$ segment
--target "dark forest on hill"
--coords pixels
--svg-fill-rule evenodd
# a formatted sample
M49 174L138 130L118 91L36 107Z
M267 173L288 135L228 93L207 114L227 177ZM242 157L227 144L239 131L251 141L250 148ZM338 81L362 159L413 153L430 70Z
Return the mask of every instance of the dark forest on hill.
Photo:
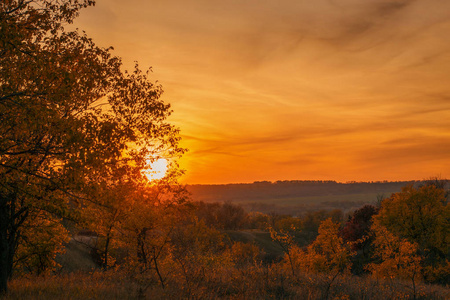
M378 182L352 182L342 183L334 181L277 181L275 182L263 181L251 183L214 185L188 185L187 189L192 195L192 199L196 201L213 202L230 202L242 205L248 211L257 211L266 213L275 212L279 213L300 214L309 211L323 209L329 210L336 209L340 209L347 211L360 207L363 204L374 204L384 197L388 197L393 193L401 191L401 188L407 185L420 185L423 181L400 181L390 182L386 181Z

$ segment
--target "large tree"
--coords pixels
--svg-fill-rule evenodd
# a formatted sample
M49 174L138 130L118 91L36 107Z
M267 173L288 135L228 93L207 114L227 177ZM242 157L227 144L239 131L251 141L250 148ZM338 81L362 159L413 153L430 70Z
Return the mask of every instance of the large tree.
M24 224L33 224L33 219L45 215L55 219L72 217L71 210L83 201L96 201L92 196L122 182L137 182L145 180L140 171L149 159L158 159L161 155L172 156L180 154L183 150L178 147L178 130L165 121L171 112L169 105L160 100L162 88L148 80L148 73L142 72L137 65L131 73L123 71L120 58L112 56L111 49L100 48L83 33L66 31L64 26L73 21L80 9L94 4L94 0L2 0L0 4L0 293L7 290L7 280L11 275L16 251L28 230L21 230Z
M379 226L383 227L398 238L406 240L417 245L420 254L423 258L423 262L426 272L425 276L427 280L447 282L449 278L450 258L450 206L448 205L447 192L442 185L435 183L429 183L420 187L416 188L411 185L403 188L401 192L393 194L390 198L383 200L379 214L374 217L374 222Z

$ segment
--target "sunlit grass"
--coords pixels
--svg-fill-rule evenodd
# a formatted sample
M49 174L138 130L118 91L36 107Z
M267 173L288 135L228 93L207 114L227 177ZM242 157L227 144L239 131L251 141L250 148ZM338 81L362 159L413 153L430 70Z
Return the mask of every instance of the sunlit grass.
M77 273L62 275L51 275L36 277L26 277L14 279L10 282L10 291L3 299L7 300L12 299L282 299L323 299L323 293L327 283L326 278L318 275L301 273L294 277L279 264L267 265L253 264L243 267L235 267L225 266L218 269L207 271L196 281L193 277L189 289L184 279L173 274L167 281L167 285L164 290L155 282L138 280L134 281L123 272L113 272ZM413 299L413 294L407 282L395 280L389 281L380 281L365 277L341 276L334 281L330 290L329 299ZM417 299L450 299L450 289L442 286L420 284L417 288Z

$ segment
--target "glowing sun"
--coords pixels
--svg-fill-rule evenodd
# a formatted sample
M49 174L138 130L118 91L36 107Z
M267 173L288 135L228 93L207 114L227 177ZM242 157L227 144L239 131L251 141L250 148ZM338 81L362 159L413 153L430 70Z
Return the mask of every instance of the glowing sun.
M150 161L152 160L147 160L147 162L148 168L144 169L143 172L146 177L150 181L163 178L165 176L168 169L168 162L166 159L162 158L152 162Z

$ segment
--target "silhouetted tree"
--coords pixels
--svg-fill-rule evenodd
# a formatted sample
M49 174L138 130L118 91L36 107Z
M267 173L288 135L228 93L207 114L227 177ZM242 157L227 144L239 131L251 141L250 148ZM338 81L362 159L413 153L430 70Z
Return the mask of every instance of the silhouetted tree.
M177 130L165 121L170 112L170 106L159 99L162 92L161 87L150 82L147 74L136 66L132 73L122 72L121 59L111 56L111 49L98 48L87 35L64 30L64 25L72 22L81 8L94 4L93 0L60 1L56 0L7 0L0 3L0 294L7 290L7 279L11 276L13 260L20 242L26 237L22 227L26 222L31 222L40 216L39 212L46 211L51 218L76 218L71 209L86 199L92 201L99 190L107 189L123 181L144 181L140 171L149 159L156 159L162 155L179 155Z

